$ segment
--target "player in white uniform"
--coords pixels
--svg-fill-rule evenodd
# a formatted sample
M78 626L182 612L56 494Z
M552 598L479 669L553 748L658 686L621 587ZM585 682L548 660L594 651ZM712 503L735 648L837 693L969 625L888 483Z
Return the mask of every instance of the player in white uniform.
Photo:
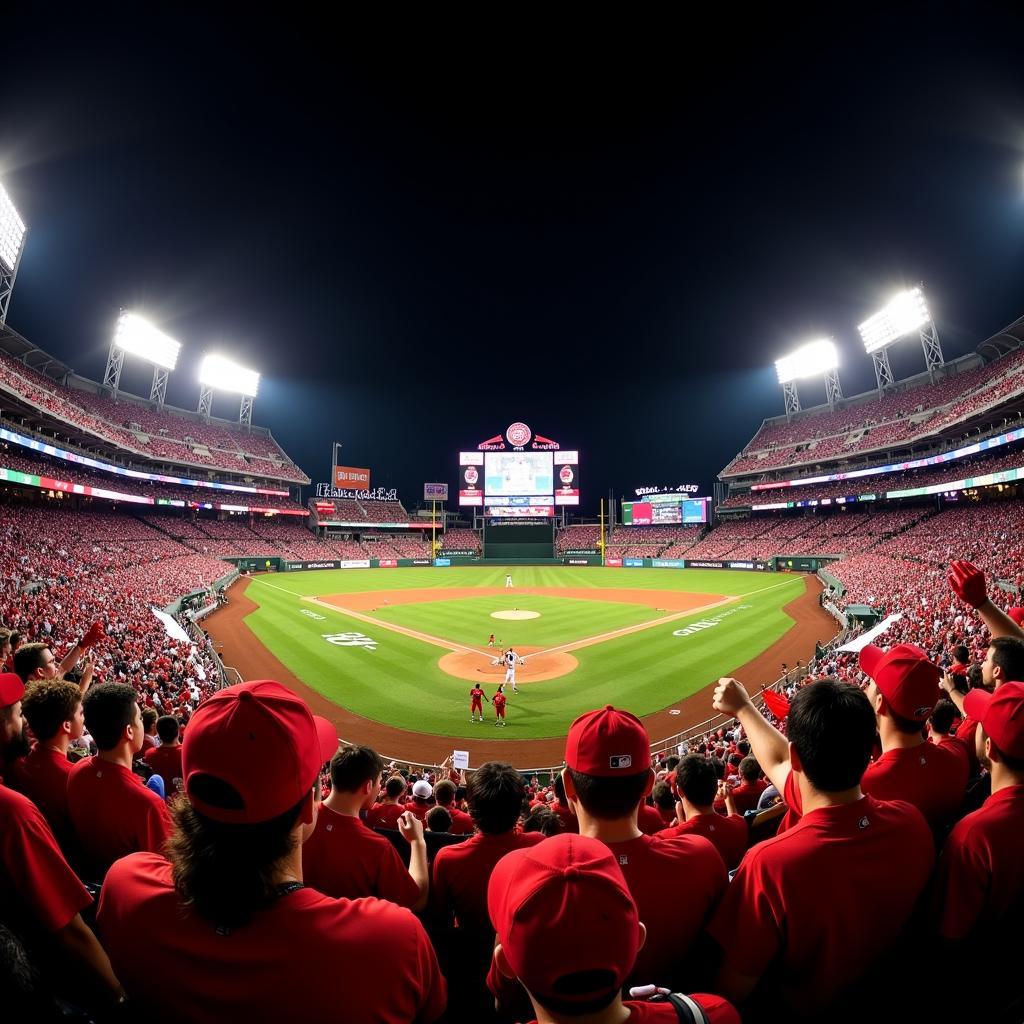
M511 647L504 653L503 658L506 668L505 679L505 683L510 683L514 693L519 693L518 689L516 685L516 667L520 664L525 664L524 660L517 655Z
M505 583L505 588L508 589L513 588L512 575L507 573Z

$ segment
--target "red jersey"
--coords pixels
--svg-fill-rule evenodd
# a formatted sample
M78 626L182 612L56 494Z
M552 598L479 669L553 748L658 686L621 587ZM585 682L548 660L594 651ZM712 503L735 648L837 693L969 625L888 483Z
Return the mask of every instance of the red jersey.
M18 790L31 799L46 818L58 842L66 850L72 834L67 795L67 780L73 766L65 754L37 742L26 757L15 763L14 777Z
M568 805L560 803L556 802L550 805L552 809L558 817L562 825L563 832L578 834L579 830L579 824L576 815Z
M506 698L503 692L499 692L492 698L492 702L495 708L496 713L499 717L503 717L505 712Z
M144 1016L216 1024L229 1020L271 1021L344 1019L371 1022L435 1021L445 1009L446 989L432 947L421 925L409 911L379 899L333 899L307 886L281 896L243 925L229 930L219 929L182 905L174 888L169 861L147 852L120 859L108 872L99 904L98 925L117 976ZM139 936L145 936L146 956L139 956Z
M760 978L772 966L769 983L778 985L784 1003L802 1013L813 1014L826 1006L887 953L900 934L928 882L935 856L930 828L918 810L905 802L883 802L867 795L854 803L820 808L803 815L789 831L754 846L747 852L708 931L727 952L730 966L740 974ZM801 800L795 773L790 773L785 789L786 803L800 814Z
M30 938L42 932L52 934L66 927L77 914L92 903L92 898L65 860L42 813L27 797L0 784L0 919L19 934Z
M981 929L988 939L991 935L991 925L1013 911L1024 895L1024 785L1005 787L987 798L981 808L966 816L955 826L945 844L940 858L936 896L940 935L951 940L965 939Z
M641 832L646 835L653 835L660 832L666 827L666 823L661 813L657 808L641 803L639 807L637 825Z
M479 708L481 707L485 692L478 686L473 688L470 692L472 706Z
M372 831L359 818L340 814L321 804L314 833L302 844L303 878L306 884L329 896L352 899L372 896L411 908L419 898L419 888L410 875L397 851L388 839Z
M173 828L165 801L146 787L141 778L122 766L92 756L74 765L68 779L68 799L71 818L86 877L100 880L115 860L134 851L160 851Z
M421 821L425 821L427 813L431 810L434 805L430 803L413 798L406 803L403 809L410 812ZM394 827L397 828L397 819Z
M967 750L970 767L970 777L978 776L980 768L977 757L976 736L978 721L967 716L956 729L955 736L965 744Z
M658 839L669 838L674 836L692 834L701 835L708 839L718 851L727 869L732 870L737 867L749 845L749 828L745 819L739 815L722 816L713 812L694 815L682 823L677 824L658 834Z
M743 815L748 811L756 809L761 796L766 789L768 784L762 778L751 782L744 781L732 791L732 798L738 814Z
M471 835L475 830L475 825L471 816L453 805L449 805L444 807L451 817L451 826L449 830L449 834L456 835Z
M861 787L863 792L880 800L906 800L918 808L931 825L937 825L949 820L961 805L965 794L969 771L969 763L965 744L956 742L939 746L926 742L910 748L896 748L888 751L868 766L862 778Z
M628 842L606 844L616 857L647 930L646 943L639 953L630 978L633 984L670 984L688 951L701 933L727 887L727 875L722 859L713 845L702 836L688 835L664 839L644 835Z
M397 830L397 822L406 809L404 805L387 803L377 803L366 812L365 824L371 829L386 829Z
M179 743L173 746L163 745L151 749L145 752L144 759L153 771L161 776L164 782L166 799L170 799L179 792L173 781L182 779L182 749Z
M630 1010L629 1024L671 1024L679 1020L678 1012L670 1002L623 1001L623 1005ZM728 1001L717 995L697 993L689 997L700 1006L709 1024L741 1024L740 1014ZM535 1020L531 1024L538 1024Z

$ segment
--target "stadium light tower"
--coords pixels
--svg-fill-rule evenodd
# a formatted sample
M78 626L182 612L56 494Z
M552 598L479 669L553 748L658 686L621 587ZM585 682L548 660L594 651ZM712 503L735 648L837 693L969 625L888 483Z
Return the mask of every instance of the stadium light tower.
M888 359L888 347L902 338L917 332L920 338L929 375L933 381L935 368L945 364L935 326L933 322L921 286L899 293L880 311L859 325L859 331L863 340L866 352L872 356L879 393L896 382Z
M213 391L222 391L241 395L239 422L247 426L251 426L253 402L257 394L260 377L258 372L244 368L224 357L214 354L204 356L200 369L200 380L201 386L198 410L207 420L211 416Z
M0 183L0 327L5 323L7 312L24 246L26 227L4 187Z
M838 355L834 343L826 338L809 342L790 354L776 361L775 365L779 382L783 387L787 419L801 410L797 386L797 380L810 377L825 376L826 396L830 408L834 407L835 401L843 397L838 374Z
M150 399L163 408L169 372L175 368L180 348L180 343L159 331L148 321L139 315L129 312L121 312L110 348L103 383L116 397L125 354L134 355L153 365L154 370Z

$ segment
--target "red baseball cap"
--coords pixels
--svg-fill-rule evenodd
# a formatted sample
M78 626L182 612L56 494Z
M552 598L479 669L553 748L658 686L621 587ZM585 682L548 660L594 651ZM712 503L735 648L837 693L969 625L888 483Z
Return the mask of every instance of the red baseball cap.
M11 706L21 700L25 689L24 683L15 672L0 673L0 708Z
M641 944L638 911L616 859L604 842L576 834L561 834L534 846L510 852L497 863L488 883L488 912L507 961L523 985L543 1003L546 998L563 1002L587 1002L619 990L632 968ZM569 976L584 972L601 972L592 991L569 991L559 983Z
M1011 607L1006 614L1019 626L1024 626L1024 607Z
M910 720L925 722L939 699L938 684L941 671L928 657L925 651L913 644L901 644L893 647L887 652L873 645L866 645L860 653L860 666L873 680L895 714Z
M325 719L312 714L303 699L276 681L261 680L242 683L217 692L196 710L185 733L182 749L182 773L186 792L191 803L203 815L224 823L249 824L270 820L293 808L311 789L323 765L338 749L337 729ZM230 806L210 801L209 781L215 780L234 789L241 799Z
M587 712L573 721L567 736L565 759L569 768L582 774L598 777L618 777L638 774L650 767L650 743L647 731L638 718L630 713L608 705L604 709Z
M964 709L966 714L981 723L986 733L1001 752L1012 758L1024 758L1024 683L1008 681L992 692L979 688L969 691L964 699Z

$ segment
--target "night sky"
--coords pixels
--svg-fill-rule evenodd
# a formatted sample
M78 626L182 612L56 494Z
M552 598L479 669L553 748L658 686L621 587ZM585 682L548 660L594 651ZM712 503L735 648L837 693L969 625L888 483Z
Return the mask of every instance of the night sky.
M341 439L346 464L372 467L374 485L395 486L411 506L426 480L456 481L456 454L519 420L580 453L585 514L611 486L620 495L641 484L710 483L766 417L783 411L772 362L807 339L833 334L844 358L840 374L847 395L874 385L855 327L899 287L923 281L947 359L964 353L1024 312L1024 98L1019 24L993 13L944 18L919 8L895 15L847 7L848 25L777 13L760 25L734 11L722 23L553 23L540 6L478 16L413 21L396 6L378 22L175 19L68 22L55 15L39 22L5 15L0 120L0 175L30 230L8 319L13 328L94 380L100 378L119 306L143 312L184 344L167 400L194 409L200 356L214 347L264 374L254 415L316 481L328 478L331 441ZM892 354L898 377L924 368L916 339ZM147 393L151 370L127 360L122 386ZM223 396L214 412L236 416L238 400ZM824 392L803 386L805 407Z

